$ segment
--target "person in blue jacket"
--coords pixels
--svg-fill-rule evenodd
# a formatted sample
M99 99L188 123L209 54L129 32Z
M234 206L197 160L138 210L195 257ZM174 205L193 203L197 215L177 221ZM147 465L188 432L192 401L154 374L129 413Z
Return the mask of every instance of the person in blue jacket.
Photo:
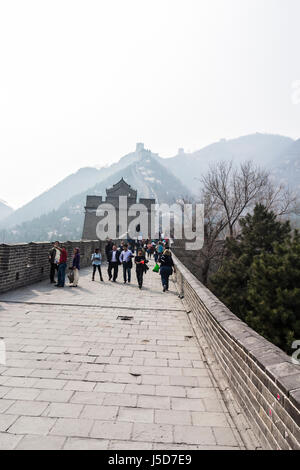
M91 257L93 269L92 280L93 281L95 280L95 276L96 270L98 270L100 278L100 279L103 283L102 271L101 270L102 259L102 255L99 249L97 247L92 255L92 259Z

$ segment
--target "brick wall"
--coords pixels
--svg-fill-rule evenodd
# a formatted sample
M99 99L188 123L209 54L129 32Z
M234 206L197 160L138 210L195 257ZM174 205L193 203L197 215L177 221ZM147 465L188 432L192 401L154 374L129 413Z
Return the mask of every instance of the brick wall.
M240 320L189 272L187 268L174 256L174 260L177 267L176 280L188 306L195 318L225 376L232 391L247 415L259 439L267 449L300 449L300 366L292 363L292 359L281 350L259 335Z
M48 254L53 244L46 242L37 242L39 243L19 244L10 245L8 244L0 244L0 293L37 282L49 278L50 265L48 259ZM83 267L91 265L91 254L96 247L101 248L101 243L98 239L94 241L69 241L60 243L67 249L68 255L68 263L71 264L73 251L75 247L79 247L81 256L81 266Z

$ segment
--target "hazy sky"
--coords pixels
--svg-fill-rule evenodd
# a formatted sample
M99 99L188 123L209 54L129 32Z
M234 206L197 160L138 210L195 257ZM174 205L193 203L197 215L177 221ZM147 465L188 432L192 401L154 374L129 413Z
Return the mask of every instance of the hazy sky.
M300 100L292 100L292 84L300 79L299 41L300 0L96 0L0 1L0 197L13 206L18 207L82 166L100 166L116 160L133 149L138 140L162 156L173 156L179 147L193 151L224 137L229 138L256 132L278 133L296 138L300 138Z

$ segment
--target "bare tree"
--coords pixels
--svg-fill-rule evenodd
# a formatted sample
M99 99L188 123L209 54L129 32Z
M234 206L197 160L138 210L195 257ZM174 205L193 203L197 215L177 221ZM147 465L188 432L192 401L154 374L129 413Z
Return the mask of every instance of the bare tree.
M223 258L224 246L224 240L223 231L227 224L224 214L218 210L215 198L213 198L211 194L203 191L200 202L204 204L204 220L202 221L204 228L204 246L199 250L191 251L185 250L185 240L176 240L173 248L176 254L201 281L207 286L209 273L212 265L217 266ZM196 199L186 198L182 198L176 202L181 205L183 210L184 204L192 204L196 203ZM192 229L196 229L194 225Z
M235 225L244 212L256 203L258 198L262 197L268 180L268 173L257 167L250 161L240 164L239 167L235 167L232 162L227 162L222 161L210 167L207 175L203 176L200 181L202 182L204 194L208 194L214 202L217 211L223 214L225 221L225 228L228 230L230 238L234 236L234 229Z
M299 197L297 193L291 190L284 185L282 183L278 185L269 178L263 191L260 198L258 198L258 202L264 205L268 210L272 210L278 217L282 217L290 215L300 215L300 210Z
M272 180L268 172L257 167L250 161L234 166L232 162L226 162L222 161L211 167L206 175L199 179L202 183L201 192L198 201L204 204L204 244L201 250L189 252L184 249L184 242L176 241L177 248L176 253L188 266L191 271L207 286L210 271L215 271L222 262L225 254L225 241L227 235L232 238L238 234L237 222L247 212L251 212L257 202L265 205L269 210L273 210L277 216L285 216L293 213L297 214L297 197L282 185L276 185ZM183 198L179 201L182 205L186 203L195 203L196 199Z

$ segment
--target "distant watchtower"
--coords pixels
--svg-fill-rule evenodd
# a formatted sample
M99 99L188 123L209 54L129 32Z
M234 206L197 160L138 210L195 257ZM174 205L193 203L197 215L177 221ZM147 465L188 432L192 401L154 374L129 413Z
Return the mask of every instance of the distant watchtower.
M151 229L155 223L154 217L152 217L151 210L151 205L155 205L155 199L147 199L141 198L137 202L137 191L132 188L122 177L121 180L115 184L110 188L106 189L106 199L103 200L102 196L87 196L85 211L85 216L82 240L95 240L97 236L96 230L97 226L105 216L97 216L97 208L103 203L110 204L115 208L117 217L117 238L121 237L126 238L128 226L121 228L118 224L120 217L119 196L125 196L127 201L127 218L128 224L137 217L135 216L129 216L128 214L129 208L138 202L144 205L147 212L148 222L148 233L142 233L143 238L150 238L151 234Z
M136 151L137 153L143 151L144 149L144 143L137 143L136 146Z

